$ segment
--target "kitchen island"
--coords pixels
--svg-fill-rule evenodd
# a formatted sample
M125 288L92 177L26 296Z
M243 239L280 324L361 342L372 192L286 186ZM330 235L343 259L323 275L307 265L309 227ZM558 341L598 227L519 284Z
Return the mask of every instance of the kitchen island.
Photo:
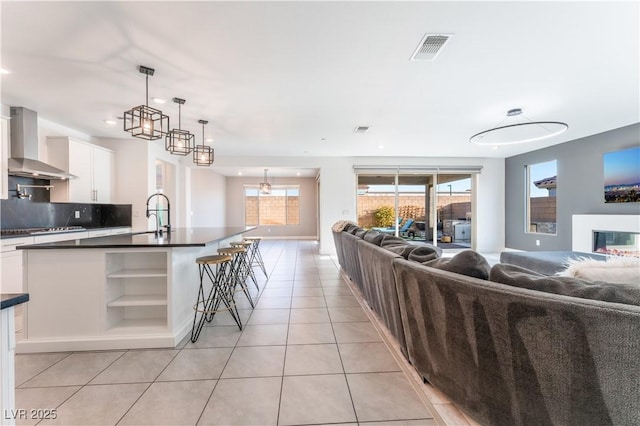
M18 353L65 351L175 347L191 330L199 280L198 268L195 262L197 257L216 253L216 249L255 227L228 227L224 228L178 228L158 236L153 232L121 235L21 246L24 251L24 285L31 298L24 315L24 339L17 342L16 349Z

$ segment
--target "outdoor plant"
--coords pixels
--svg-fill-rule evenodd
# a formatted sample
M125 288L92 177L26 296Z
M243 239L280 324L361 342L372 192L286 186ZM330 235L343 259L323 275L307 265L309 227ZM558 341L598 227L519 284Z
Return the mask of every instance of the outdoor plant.
M376 222L377 227L389 227L393 225L395 217L395 212L393 207L387 206L382 206L375 211L374 215Z

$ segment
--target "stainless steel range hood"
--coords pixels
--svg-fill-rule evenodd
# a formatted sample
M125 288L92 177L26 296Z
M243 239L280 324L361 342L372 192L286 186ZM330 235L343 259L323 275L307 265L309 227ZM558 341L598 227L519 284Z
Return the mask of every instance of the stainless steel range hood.
M8 174L14 176L19 176L49 180L56 180L75 179L78 177L43 162L39 161L38 132L37 113L31 110L21 107L10 107L11 118L10 122L11 134L11 157L8 161Z

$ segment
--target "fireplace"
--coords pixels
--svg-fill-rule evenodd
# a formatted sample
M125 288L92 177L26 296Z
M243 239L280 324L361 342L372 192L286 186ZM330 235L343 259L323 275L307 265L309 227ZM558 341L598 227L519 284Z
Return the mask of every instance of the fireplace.
M611 231L593 231L593 252L611 255L640 257L640 233L633 232Z
M630 252L630 256L640 257L640 215L614 215L584 214L584 215L572 215L572 250L576 252L590 253L595 252L599 253Z

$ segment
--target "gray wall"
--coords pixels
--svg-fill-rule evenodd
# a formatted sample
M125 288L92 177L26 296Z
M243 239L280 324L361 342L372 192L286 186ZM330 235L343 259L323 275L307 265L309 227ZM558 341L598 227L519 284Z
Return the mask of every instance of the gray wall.
M640 214L640 203L604 204L603 154L640 145L640 123L508 158L505 162L505 207L506 219L505 226L506 236L505 245L509 248L532 251L571 250L572 240L572 214ZM557 235L525 234L525 176L524 169L525 165L550 161L557 160L558 183L557 192ZM540 240L540 246L536 246L535 240Z

